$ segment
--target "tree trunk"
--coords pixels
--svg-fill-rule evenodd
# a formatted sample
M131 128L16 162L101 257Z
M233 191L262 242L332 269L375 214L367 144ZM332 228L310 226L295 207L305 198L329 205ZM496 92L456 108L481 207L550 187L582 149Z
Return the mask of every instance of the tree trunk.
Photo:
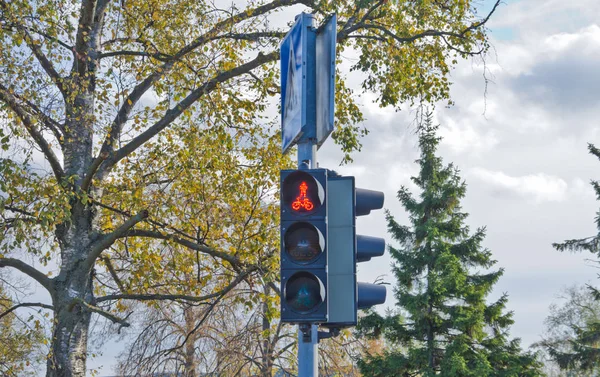
M184 373L185 377L197 377L197 362L195 352L196 334L194 333L196 325L196 312L194 306L184 306L184 313L186 333L182 335L190 334L184 347L185 371Z
M47 363L47 377L86 377L86 367L88 335L92 312L85 304L94 304L92 275L93 267L85 263L97 237L92 224L96 214L89 202L83 203L80 197L79 189L92 160L92 123L87 121L93 113L93 99L91 95L81 94L75 99L76 107L67 107L68 116L72 119L78 118L83 121L74 121L68 122L70 129L64 148L64 165L67 176L74 177L72 189L74 195L71 201L71 220L57 226L56 233L61 250L61 265L59 274L53 280L54 291L52 298L54 309L54 325L52 337L52 348Z
M55 280L55 293L53 298L55 322L52 337L52 349L47 362L47 377L86 377L86 368L88 333L92 312L83 304L93 302L92 282L91 274L80 271L73 271L66 281Z
M430 244L427 244L427 246L429 257L429 261L427 267L427 281L428 301L427 314L428 318L427 323L428 323L427 332L427 352L429 373L435 376L435 368L434 351L435 341L434 343L435 336L433 326L432 316L433 310L433 300L431 291L432 291L431 283L435 260L434 253L432 248ZM429 217L428 212L425 216Z
M91 315L89 312L80 313L81 308L73 309L73 313L69 313L69 306L58 309L63 313L54 313L58 320L53 331L53 335L52 346L53 352L50 356L47 363L47 377L85 377L86 373L86 364L88 332Z
M92 274L93 268L84 262L90 253L91 240L94 234L91 225L92 214L90 208L75 202L72 206L72 222L68 224L63 224L57 232L60 237L62 263L60 273L52 280L53 289L52 298L54 310L54 326L52 332L51 351L48 357L46 377L86 377L86 366L88 335L92 312L86 305L94 305Z
M262 327L264 339L263 340L263 347L262 351L263 353L261 369L261 377L272 377L273 359L273 350L271 346L271 340L269 336L264 335L270 333L266 331L270 329L271 324L268 318L268 310L269 310L267 297L268 298L270 294L270 287L267 285L265 285L265 299L262 305L263 316Z
M70 219L56 226L56 235L61 251L60 273L52 280L53 288L52 298L54 309L54 326L52 332L51 350L47 362L47 377L86 377L86 367L88 335L92 312L86 305L94 304L92 274L93 264L86 262L98 238L99 233L95 231L93 223L97 214L89 201L83 199L83 195L91 194L98 199L102 193L96 188L82 190L82 183L92 163L93 157L94 91L94 69L90 69L87 75L82 78L75 74L69 79L73 85L77 89L72 101L66 101L65 138L63 148L64 170L67 181L61 183L71 190L70 211ZM92 61L91 66L96 67Z

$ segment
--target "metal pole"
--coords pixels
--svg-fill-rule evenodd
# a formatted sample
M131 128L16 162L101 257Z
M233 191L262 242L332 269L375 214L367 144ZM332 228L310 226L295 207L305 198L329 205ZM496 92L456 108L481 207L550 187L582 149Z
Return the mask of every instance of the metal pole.
M312 169L317 168L316 155L317 146L309 141L298 144L298 169Z
M318 377L318 326L315 324L298 325L298 377ZM298 144L298 169L317 168L316 155L316 146L312 141L307 141Z
M317 152L316 127L316 106L315 87L316 83L315 72L315 34L306 33L307 53L304 58L306 66L307 83L306 87L307 105L307 110L306 119L309 130L312 130L312 136L298 142L298 169L312 169L317 168ZM318 377L318 325L314 324L303 324L298 326L298 377ZM310 16L309 28L314 32L314 18Z
M298 377L318 377L318 326L315 324L306 324L304 325L299 325L298 332Z

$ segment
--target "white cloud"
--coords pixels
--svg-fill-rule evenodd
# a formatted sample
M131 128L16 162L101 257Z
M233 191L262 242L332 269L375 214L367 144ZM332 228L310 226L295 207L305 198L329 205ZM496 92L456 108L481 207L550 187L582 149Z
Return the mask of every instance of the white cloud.
M597 21L600 17L600 2L596 0L519 0L510 0L507 6L501 6L488 25L491 29L510 28L520 32L520 37L535 39L542 35L562 31L567 32L575 30L583 25Z
M501 192L507 192L531 198L536 202L555 201L563 201L567 198L568 188L568 184L561 178L543 173L540 173L514 177L506 174L500 171L492 171L482 168L474 168L469 172L485 183L495 188Z
M550 62L559 59L578 57L589 57L597 59L600 54L600 25L593 23L569 32L563 31L518 41L511 40L507 41L496 41L492 40L496 50L502 52L493 57L486 67L491 73L513 77L525 74L536 74L536 65ZM478 69L483 70L482 66Z
M450 117L441 116L440 119L441 126L438 134L443 137L442 144L447 146L456 153L463 153L468 152L476 155L493 148L498 142L494 130L486 130L479 124L475 124L468 122L459 123Z
M439 106L436 114L441 126L440 134L444 139L441 146L451 152L453 161L460 162L461 155L486 159L492 156L491 149L498 148L525 156L522 160L541 165L548 158L556 160L560 157L551 151L551 145L561 145L563 140L569 139L578 148L585 148L585 142L595 140L600 99L597 94L600 83L600 26L594 24L581 27L574 31L550 33L535 40L502 41L496 43L498 63L491 63L487 68L491 80L485 93L483 74L484 65L462 62L454 75L454 83L451 94L457 105L449 109ZM510 155L505 155L505 161L517 161ZM550 171L538 166L533 171ZM496 169L509 172L506 167L496 167ZM527 144L527 150L522 149Z
M558 54L566 52L574 47L576 48L578 52L586 55L598 53L600 50L600 26L593 24L576 31L578 32L565 33L565 32L554 34L546 38L544 42L545 48Z
M573 180L569 186L569 191L572 195L585 198L586 197L591 200L595 200L595 193L589 181L590 180L585 180L578 177Z

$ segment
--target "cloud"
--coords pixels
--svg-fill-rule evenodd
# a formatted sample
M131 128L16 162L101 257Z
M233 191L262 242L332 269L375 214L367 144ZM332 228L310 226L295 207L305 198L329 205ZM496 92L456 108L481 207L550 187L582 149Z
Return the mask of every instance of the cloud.
M597 21L600 14L600 2L596 0L511 0L508 5L499 7L497 14L492 17L488 25L492 30L508 28L516 31L520 38L534 40L539 39L540 35L546 35L558 32L571 32L584 25Z
M528 70L512 77L509 81L512 91L522 100L540 105L551 106L550 110L554 112L566 112L564 116L570 116L573 112L577 112L597 106L600 102L598 92L600 85L600 27L596 25L591 25L573 33L562 33L554 34L546 38L534 55L534 61Z
M480 159L477 164L493 170L503 171L512 176L526 175L533 171L557 174L551 170L563 169L558 176L569 179L575 178L567 170L577 166L589 166L585 143L597 140L600 128L598 109L600 105L600 26L591 24L570 32L549 33L536 41L526 40L496 42L497 63L490 57L485 65L479 62L462 62L453 74L454 83L450 92L457 105L447 109L440 105L436 111L437 122L441 125L442 151L450 159L464 168L472 167L471 161L464 161L467 157ZM483 76L484 70L491 81L486 90ZM589 177L579 173L581 178Z
M562 179L558 177L542 173L514 177L506 174L500 171L492 171L482 168L473 168L470 172L473 176L482 181L489 186L493 187L499 194L503 195L505 194L523 196L531 198L536 202L555 201L562 201L566 200L568 191L568 184Z
M494 130L485 130L479 125L468 122L460 123L456 121L451 117L441 115L440 120L441 127L438 134L443 138L442 144L447 146L456 153L462 153L467 152L477 154L492 149L498 142Z

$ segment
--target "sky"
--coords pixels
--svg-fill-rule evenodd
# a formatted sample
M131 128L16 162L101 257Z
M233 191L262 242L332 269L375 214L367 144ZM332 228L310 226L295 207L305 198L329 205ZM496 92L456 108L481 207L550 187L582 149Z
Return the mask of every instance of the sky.
M511 336L521 338L525 347L541 339L549 306L560 301L561 290L568 286L588 283L597 284L597 271L586 260L590 255L557 252L551 243L596 234L594 219L599 206L589 180L600 178L598 160L587 152L587 142L600 144L600 3L596 0L522 0L503 2L488 23L493 50L484 61L462 61L451 73L453 107L437 104L433 117L443 138L439 151L445 162L457 164L468 187L466 197L462 202L463 210L470 214L467 222L471 229L486 225L488 234L483 245L491 250L498 264L505 272L491 295L490 301L505 293L509 295L508 309L515 313ZM362 107L370 134L364 138L362 151L354 155L354 163L336 168L340 174L356 176L356 186L383 191L386 196L385 208L390 210L398 222L409 225L407 216L396 198L396 192L403 185L418 193L409 178L419 171L415 161L419 155L414 123L415 112L407 108L399 112L373 104L373 96L362 97ZM372 281L379 276L394 286L390 257L386 255L359 266L359 280ZM357 232L386 238L389 243L383 211L378 211L357 221ZM335 167L342 158L333 141L327 141L319 152L318 159L322 167ZM493 2L487 0L481 4L481 12L489 10ZM394 305L393 296L388 288L387 308Z

